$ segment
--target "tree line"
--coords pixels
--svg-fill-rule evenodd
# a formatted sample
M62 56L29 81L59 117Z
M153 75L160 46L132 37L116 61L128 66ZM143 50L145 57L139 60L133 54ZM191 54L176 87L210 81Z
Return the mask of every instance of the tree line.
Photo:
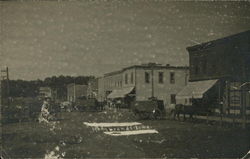
M8 83L6 80L2 81L2 94L5 98L7 96L15 98L16 97L35 97L39 95L39 88L42 87L49 87L57 91L57 96L58 98L62 98L66 97L67 91L67 85L71 83L82 84L87 85L89 81L95 78L94 76L66 76L60 75L62 76L56 76L48 77L43 80L37 79L39 80L24 81L26 80L9 80L9 84L6 83ZM9 94L8 91L8 87L9 85Z

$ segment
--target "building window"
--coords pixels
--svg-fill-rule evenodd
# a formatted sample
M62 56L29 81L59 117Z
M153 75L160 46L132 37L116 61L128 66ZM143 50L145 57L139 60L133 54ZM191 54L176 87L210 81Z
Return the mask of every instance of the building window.
M205 59L203 60L202 69L204 74L208 73L207 72L207 60Z
M147 72L145 72L145 83L149 83L150 81L150 74Z
M175 73L174 72L170 72L170 83L173 84L175 83Z
M213 75L214 75L218 73L217 64L216 66L216 61L213 61L211 67L210 74Z
M176 104L176 95L175 94L171 94L171 104Z
M159 78L159 83L163 83L163 72L159 72L158 77L159 75L158 80Z
M200 70L199 71L200 67L199 69L200 66L199 65L200 61L199 63L200 59L199 61L198 57L194 57L193 60L193 65L192 63L193 69L193 71L195 75L198 75Z
M125 77L125 84L128 84L128 74L126 72Z
M130 81L132 85L133 83L133 78L134 80L133 73L132 71L131 74L131 76L130 79L131 77Z
M194 67L194 72L196 75L199 74L199 68L198 64L195 64Z

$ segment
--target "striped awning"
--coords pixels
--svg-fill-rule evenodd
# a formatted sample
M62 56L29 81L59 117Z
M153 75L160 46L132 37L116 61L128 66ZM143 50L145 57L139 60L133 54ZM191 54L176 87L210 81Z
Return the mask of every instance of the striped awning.
M204 80L206 81L189 82L178 94L177 92L176 99L185 99L192 98L196 99L203 98L204 93L205 93L211 88L215 85L218 80Z

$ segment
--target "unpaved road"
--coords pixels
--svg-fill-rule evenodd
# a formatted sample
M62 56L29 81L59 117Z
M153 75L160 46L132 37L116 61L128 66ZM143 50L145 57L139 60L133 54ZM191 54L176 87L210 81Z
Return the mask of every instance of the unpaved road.
M83 124L83 122L139 122L131 113L126 110L119 111L110 111L94 113L81 113L77 112L65 113L61 113L60 122L56 124L56 127L52 132L49 128L49 126L35 122L16 123L3 125L2 130L2 145L7 155L11 158L44 158L45 154L53 150L58 146L59 150L55 151L55 155L66 158L166 158L175 158L182 157L189 158L193 157L200 158L238 158L243 156L250 148L250 130L243 130L240 128L229 128L195 122L183 122L168 120L150 120L140 121L142 124L147 125L157 130L159 134L148 134L128 136L111 136L107 135L102 132L93 132L92 129Z

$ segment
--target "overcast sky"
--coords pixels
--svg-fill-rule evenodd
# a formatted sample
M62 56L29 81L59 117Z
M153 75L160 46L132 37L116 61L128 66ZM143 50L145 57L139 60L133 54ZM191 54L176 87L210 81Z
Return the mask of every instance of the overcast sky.
M1 26L1 65L9 67L11 79L21 79L30 80L39 78L43 79L49 76L57 75L91 75L100 76L105 73L123 68L131 65L152 62L175 65L188 65L188 54L185 47L194 45L198 42L204 42L248 30L250 29L250 2L177 2L150 0L136 0L126 1L121 0L119 1L67 1L21 2L16 1L6 2L1 2L0 20Z

